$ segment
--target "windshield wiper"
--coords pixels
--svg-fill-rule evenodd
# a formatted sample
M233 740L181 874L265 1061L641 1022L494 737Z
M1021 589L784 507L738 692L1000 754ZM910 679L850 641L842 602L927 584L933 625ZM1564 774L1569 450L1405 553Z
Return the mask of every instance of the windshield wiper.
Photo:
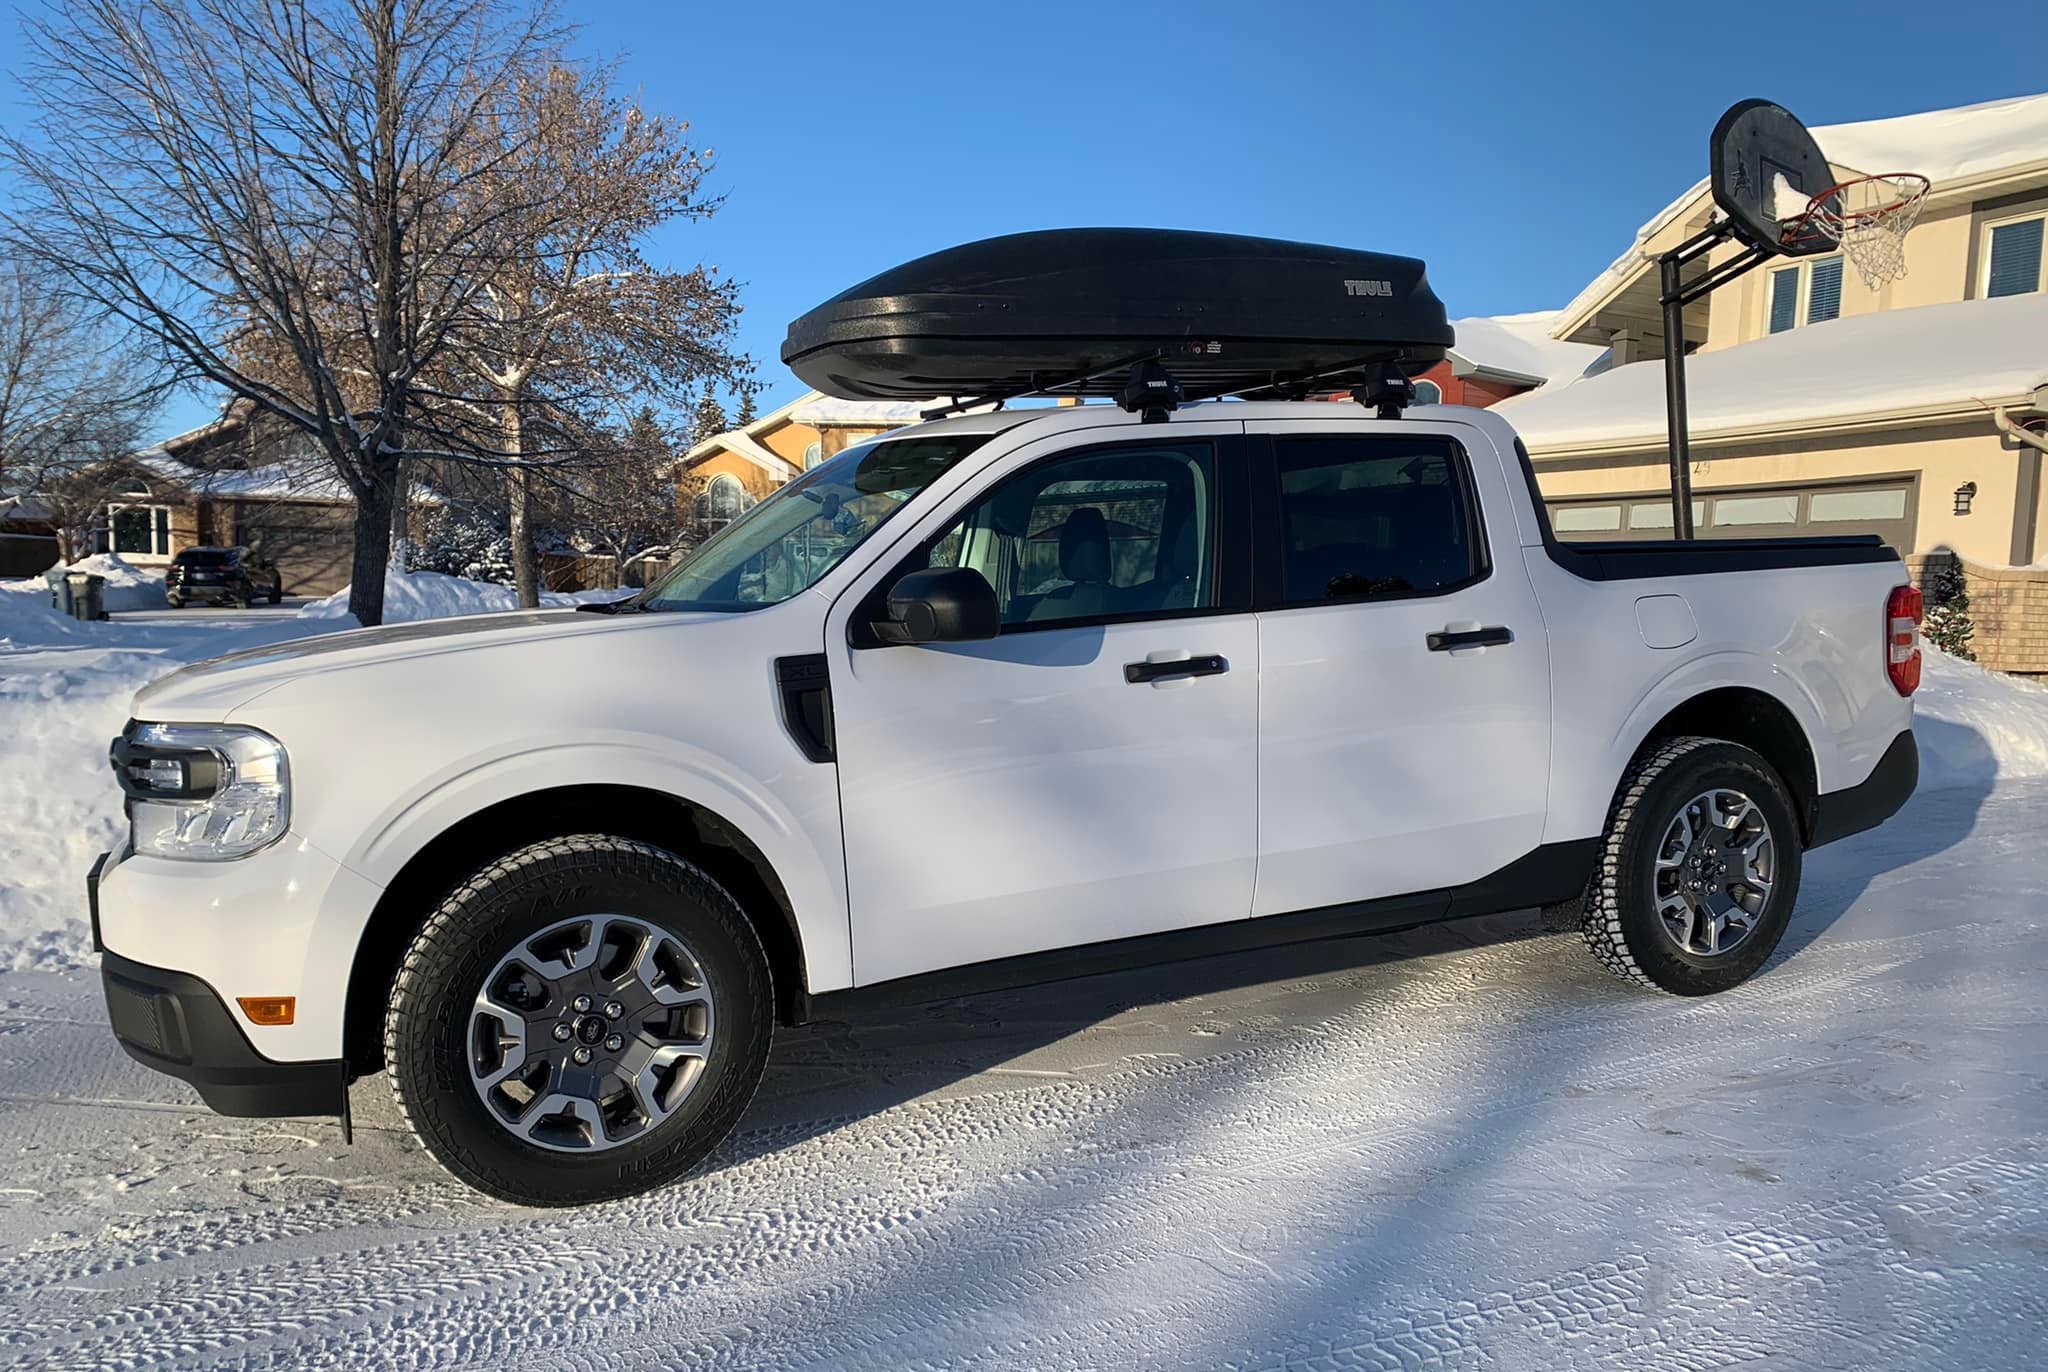
M635 595L617 600L579 603L576 607L577 611L608 614L638 613L647 611L639 596Z

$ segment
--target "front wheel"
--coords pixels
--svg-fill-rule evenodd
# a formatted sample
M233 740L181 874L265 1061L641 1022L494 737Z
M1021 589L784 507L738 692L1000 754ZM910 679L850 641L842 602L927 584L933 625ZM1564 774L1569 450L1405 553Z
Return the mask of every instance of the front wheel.
M584 834L527 846L482 869L449 896L416 936L397 973L386 1016L386 1057L398 1106L425 1147L456 1177L498 1198L538 1206L573 1205L624 1196L665 1184L693 1167L728 1133L751 1098L765 1065L772 1029L771 977L759 940L735 899L694 864L650 844Z
M1721 740L1687 736L1657 743L1636 758L1615 799L1579 927L1592 952L1610 971L1637 984L1683 995L1707 995L1741 984L1767 961L1787 929L1799 886L1803 848L1790 797L1776 770L1753 750Z

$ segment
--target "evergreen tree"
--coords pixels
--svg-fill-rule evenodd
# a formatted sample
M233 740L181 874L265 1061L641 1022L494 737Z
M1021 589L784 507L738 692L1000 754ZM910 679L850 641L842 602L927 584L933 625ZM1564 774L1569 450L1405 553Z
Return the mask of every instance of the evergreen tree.
M1974 653L1969 644L1974 635L1974 625L1970 617L1966 579L1960 567L1951 563L1940 570L1933 578L1930 599L1934 604L1924 617L1921 633L1927 642L1949 654L1967 661L1975 661Z
M708 381L693 413L690 437L691 448L731 428L723 405Z
M733 424L735 428L743 428L754 421L757 417L755 389L751 386L741 388L738 409L734 417Z

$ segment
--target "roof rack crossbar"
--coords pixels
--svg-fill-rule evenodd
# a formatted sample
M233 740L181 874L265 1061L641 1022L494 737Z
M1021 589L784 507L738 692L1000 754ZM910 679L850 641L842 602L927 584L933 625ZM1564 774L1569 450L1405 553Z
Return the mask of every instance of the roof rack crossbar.
M1123 372L1140 363L1160 360L1162 355L1157 349L1123 358L1041 383L1035 375L1030 386L982 394L921 411L919 417L927 422L987 404L1002 405L1012 400L1042 395L1052 395L1064 388L1078 386L1114 373Z
M1249 385L1236 385L1209 390L1191 391L1186 398L1191 401L1230 398L1252 398L1269 391L1284 393L1312 389L1318 381L1357 373L1367 367L1391 360L1398 362L1399 358L1387 359L1378 354L1367 354L1325 367L1320 366L1297 373L1273 374L1263 381Z

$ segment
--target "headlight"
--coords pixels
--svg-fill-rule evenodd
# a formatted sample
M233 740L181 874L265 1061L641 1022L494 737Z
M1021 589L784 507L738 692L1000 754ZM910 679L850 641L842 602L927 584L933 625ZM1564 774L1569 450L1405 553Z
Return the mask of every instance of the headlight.
M255 729L220 725L133 724L112 745L110 759L127 797L133 848L139 854L186 860L219 860L246 856L281 837L289 825L289 774L285 751L275 739Z

